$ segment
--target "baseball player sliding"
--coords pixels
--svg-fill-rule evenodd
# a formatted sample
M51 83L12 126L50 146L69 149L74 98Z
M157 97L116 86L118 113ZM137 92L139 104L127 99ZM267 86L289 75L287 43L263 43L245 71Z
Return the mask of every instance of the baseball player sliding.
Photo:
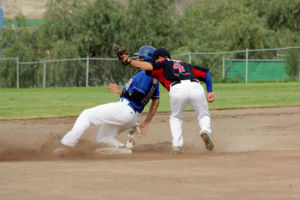
M88 128L92 125L101 125L96 137L96 142L105 144L118 150L114 152L132 153L132 149L127 147L115 138L119 132L125 129L135 127L139 115L143 110L146 104L152 99L150 109L143 123L139 125L140 130L142 134L146 132L159 104L159 82L149 76L147 76L145 71L139 71L136 75L132 77L123 89L120 89L117 84L109 84L108 89L112 92L120 95L120 101L117 102L100 105L93 108L87 109L82 112L77 119L73 127L61 140L61 146L52 151L56 154L60 154L71 151ZM149 46L143 46L137 54L139 57L139 61L148 62L152 60L155 49ZM101 153L102 149L96 151ZM104 152L107 149L103 148Z
M211 122L207 102L214 102L214 94L212 90L212 83L210 75L207 69L197 66L193 66L190 64L175 60L172 60L168 51L164 48L160 48L154 51L153 62L141 62L138 60L131 60L128 54L124 54L122 58L122 63L125 65L129 64L134 67L147 71L147 74L155 78L169 91L171 111L170 121L169 119L171 129L173 153L183 153L183 144L182 127L183 111L187 104L190 104L197 114L197 118L200 128L200 135L204 142L207 150L211 151L214 149L214 145L210 137L211 131ZM207 94L207 98L206 100L205 92L202 86L199 82L199 80L206 82Z

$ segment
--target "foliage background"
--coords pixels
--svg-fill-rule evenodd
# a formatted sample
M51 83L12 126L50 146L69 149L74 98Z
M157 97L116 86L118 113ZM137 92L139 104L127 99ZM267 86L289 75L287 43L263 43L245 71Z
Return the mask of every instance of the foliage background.
M121 4L114 0L49 0L44 18L45 23L34 26L28 24L28 20L23 16L17 16L15 24L9 24L4 28L0 30L0 57L19 57L20 61L38 61L64 58L89 57L115 57L112 48L112 44L116 43L126 47L132 54L138 51L139 47L143 45L150 45L156 47L163 47L169 49L172 55L189 52L210 52L231 51L245 49L256 49L292 46L299 46L300 20L300 5L299 0L237 0L233 1L201 0L179 12L175 8L176 0L129 0L129 4ZM48 82L50 87L59 86L83 86L85 74L84 63L75 63L53 64L47 73ZM124 69L116 62L91 62L90 85L100 85L112 81L123 83L136 71L130 68ZM20 87L41 87L41 67L36 64L22 68L20 72ZM15 87L15 63L7 61L0 63L0 87ZM217 78L221 76L220 57L214 56L204 56L193 59L193 64L208 66L213 77ZM292 77L298 67L296 62L299 57L299 51L290 53L291 59L286 66ZM275 55L252 53L250 58L269 58ZM245 54L234 54L231 58L244 58ZM109 76L109 80L104 79Z

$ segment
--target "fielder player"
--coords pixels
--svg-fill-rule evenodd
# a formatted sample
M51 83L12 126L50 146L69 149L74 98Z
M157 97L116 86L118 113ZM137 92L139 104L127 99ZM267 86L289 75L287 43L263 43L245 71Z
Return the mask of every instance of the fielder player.
M58 153L68 151L77 144L79 140L88 128L92 125L101 125L101 126L96 137L96 143L103 143L109 146L120 148L124 148L124 144L119 141L115 138L119 132L125 129L134 127L136 124L138 116L143 110L146 104L152 99L150 109L143 123L139 125L142 134L146 132L159 104L159 100L160 96L159 91L159 85L158 81L150 76L147 76L145 71L139 71L136 75L132 77L123 89L120 89L117 84L109 84L108 89L112 92L120 95L120 101L117 102L100 105L93 108L87 109L82 112L77 119L71 131L68 132L61 140L62 147L55 149L54 153ZM138 60L141 62L144 61L148 62L152 60L155 49L149 46L143 46L137 54L139 56Z
M124 54L122 58L123 65L129 64L134 67L138 68L142 70L147 70L147 73L158 80L169 91L171 111L170 121L169 119L171 129L173 153L183 153L183 144L182 127L183 111L187 104L190 104L197 114L198 123L201 129L200 135L204 142L207 150L211 151L214 149L214 145L210 137L211 131L211 122L207 102L214 102L214 94L212 90L212 83L210 75L207 69L196 66L176 60L172 60L168 51L163 48L159 48L154 53L153 62L141 62L137 60L131 60L128 54ZM206 82L207 96L206 100L205 92L202 86L199 82L199 80Z

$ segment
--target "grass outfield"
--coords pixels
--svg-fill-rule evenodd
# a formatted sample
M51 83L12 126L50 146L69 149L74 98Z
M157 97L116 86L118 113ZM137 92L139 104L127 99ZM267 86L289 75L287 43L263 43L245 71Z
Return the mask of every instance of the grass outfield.
M89 88L49 88L11 89L0 89L0 120L13 119L18 119L42 117L74 116L78 116L83 109L89 108L101 104L117 101L119 99L118 95L113 94L108 91L107 87L91 87ZM278 83L250 83L246 84L242 83L219 83L213 85L215 96L215 102L210 104L209 105L210 109L220 109L237 108L256 107L277 106L300 105L299 94L300 82L282 82ZM169 112L169 100L168 93L165 88L160 87L161 97L161 103L158 109L159 112ZM149 104L144 111L148 111ZM191 108L187 106L186 110L191 110Z

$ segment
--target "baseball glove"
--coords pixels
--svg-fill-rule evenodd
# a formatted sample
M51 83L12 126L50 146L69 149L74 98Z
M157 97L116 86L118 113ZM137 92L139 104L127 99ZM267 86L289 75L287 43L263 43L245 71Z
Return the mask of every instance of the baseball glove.
M118 45L114 44L113 47L113 49L117 55L119 60L122 65L128 65L130 62L130 57L127 57L129 58L125 61L123 61L123 56L124 54L129 55L129 54L126 48L122 47Z
M139 126L138 128L138 124L137 124L129 131L128 138L127 142L125 143L125 147L129 149L131 149L135 146L135 142L134 137L136 136L140 137L141 136L141 132Z

